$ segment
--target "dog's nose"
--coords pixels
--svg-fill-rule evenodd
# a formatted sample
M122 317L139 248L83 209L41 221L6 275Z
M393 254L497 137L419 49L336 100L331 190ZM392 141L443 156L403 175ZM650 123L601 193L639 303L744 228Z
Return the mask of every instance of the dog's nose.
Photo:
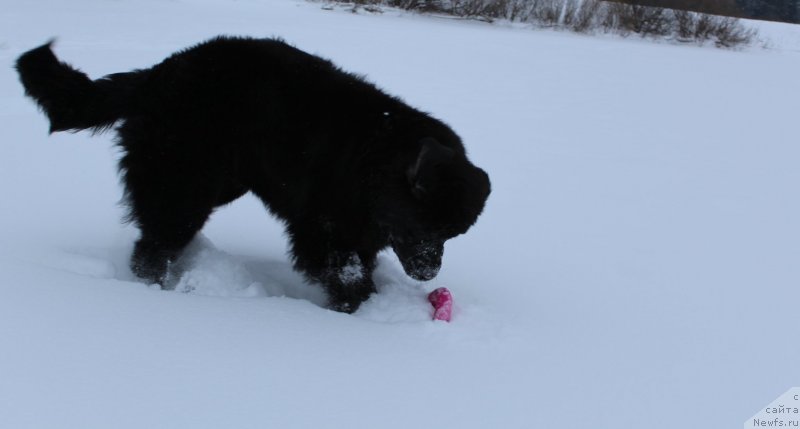
M423 266L416 268L412 268L411 272L408 273L412 278L418 281L427 281L431 280L437 276L441 266Z

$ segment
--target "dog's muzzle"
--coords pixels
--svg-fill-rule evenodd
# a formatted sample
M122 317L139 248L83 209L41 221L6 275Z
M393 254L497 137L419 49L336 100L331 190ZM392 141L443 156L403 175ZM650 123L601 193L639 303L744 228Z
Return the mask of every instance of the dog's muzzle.
M426 240L417 242L409 243L393 241L392 246L394 251L397 255L407 275L416 280L421 281L427 281L435 278L441 267L444 246L444 242Z

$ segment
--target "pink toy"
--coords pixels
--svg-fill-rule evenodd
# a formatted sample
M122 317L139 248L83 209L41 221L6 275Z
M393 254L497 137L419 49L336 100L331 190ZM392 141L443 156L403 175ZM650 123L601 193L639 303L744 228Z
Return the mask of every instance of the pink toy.
M435 290L429 294L428 299L434 308L433 320L441 320L449 322L451 320L453 300L452 295L448 289L444 287L442 287Z

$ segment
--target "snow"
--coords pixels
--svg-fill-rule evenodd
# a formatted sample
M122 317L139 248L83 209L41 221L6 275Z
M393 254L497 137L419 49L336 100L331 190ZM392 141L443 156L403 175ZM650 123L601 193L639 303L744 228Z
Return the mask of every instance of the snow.
M343 285L352 285L361 280L364 276L363 269L364 269L360 259L357 254L352 254L345 265L338 274L339 280Z
M321 4L280 0L34 0L6 4L0 19L0 202L0 428L132 428L305 427L608 428L736 427L799 381L800 214L797 124L800 27L757 22L766 46L733 51L628 38L592 37L390 12L375 15L323 10ZM436 280L422 284L407 278L393 254L382 254L375 277L381 291L352 316L323 309L325 295L291 270L281 224L270 217L256 200L248 196L217 212L187 253L174 291L161 291L136 281L126 265L137 231L123 224L112 134L47 134L46 120L24 96L12 66L17 55L57 35L56 54L94 76L152 65L174 51L221 33L281 37L301 48L329 58L450 123L462 136L474 161L489 172L494 186L487 210L473 230L447 244L442 270ZM433 322L426 293L444 285L454 293L456 303L452 323Z

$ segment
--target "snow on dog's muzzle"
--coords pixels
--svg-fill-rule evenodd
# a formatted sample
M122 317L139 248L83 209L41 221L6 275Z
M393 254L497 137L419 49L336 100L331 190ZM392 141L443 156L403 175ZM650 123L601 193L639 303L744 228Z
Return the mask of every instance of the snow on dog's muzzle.
M392 245L394 251L397 255L407 275L418 281L427 281L433 279L438 273L441 267L444 246L444 242L432 241L422 241L411 244L400 242L394 242Z

